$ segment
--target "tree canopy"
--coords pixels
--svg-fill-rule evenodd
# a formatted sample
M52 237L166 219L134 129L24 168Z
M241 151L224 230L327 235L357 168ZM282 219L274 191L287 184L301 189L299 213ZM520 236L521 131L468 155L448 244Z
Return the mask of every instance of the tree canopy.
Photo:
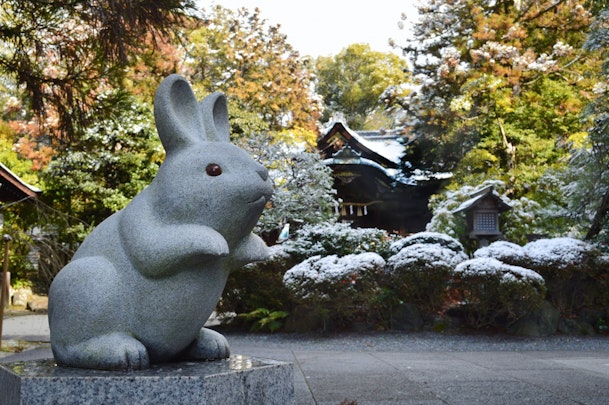
M202 94L220 91L226 93L234 109L257 114L268 126L268 130L273 131L299 128L312 131L316 128L316 121L319 116L319 109L310 91L311 76L306 63L287 41L285 34L281 33L279 26L269 26L257 8L252 12L244 8L234 11L216 5L205 13L205 17L198 27L190 33L186 60L187 72L192 79L195 90Z
M64 144L74 139L88 123L83 119L89 115L81 113L90 110L98 94L119 83L132 55L141 49L141 38L149 33L156 36L167 36L193 5L192 1L132 1L128 2L113 0L104 2L71 0L49 2L34 0L22 1L8 0L3 2L0 14L0 72L15 90L23 91L24 101L31 107L32 119L54 138Z
M576 144L568 165L564 169L560 176L566 204L571 214L579 225L584 228L585 239L600 239L606 242L609 238L609 103L609 83L607 79L609 72L609 9L604 9L600 13L591 27L590 33L584 45L585 49L599 52L602 60L602 65L595 77L596 82L593 89L593 101L584 108L583 117L587 122L592 122L587 137L581 142Z
M401 84L406 82L408 76L406 60L393 53L385 53L372 50L368 44L354 44L347 47L335 56L325 57L320 57L315 61L316 90L323 100L325 108L323 119L327 121L335 114L342 114L351 129L363 129L374 112L388 110L395 105L395 100L405 95L409 90ZM394 124L389 120L389 127Z
M404 167L449 170L455 174L448 190L456 190L464 186L477 186L488 180L502 180L506 196L515 199L529 197L543 206L536 214L542 219L540 231L553 235L573 232L589 236L599 233L605 220L609 198L606 179L605 129L606 99L604 93L606 53L604 3L581 0L537 1L485 1L456 2L447 0L430 0L419 7L421 18L414 26L414 37L401 46L412 60L414 77L418 87L404 103L414 122L412 134L419 140L407 149Z
M588 73L599 65L597 57L583 48L587 29L594 18L583 0L543 1L493 1L479 0L464 2L431 0L419 7L421 18L414 26L414 37L402 47L413 61L413 72L418 88L405 103L414 121L413 133L418 139L418 150L411 149L407 155L408 166L454 171L453 183L475 185L492 178L506 182L508 194L514 197L534 196L540 186L539 177L548 170L563 164L572 143L586 135L586 125L580 121L580 113L591 97L594 78Z

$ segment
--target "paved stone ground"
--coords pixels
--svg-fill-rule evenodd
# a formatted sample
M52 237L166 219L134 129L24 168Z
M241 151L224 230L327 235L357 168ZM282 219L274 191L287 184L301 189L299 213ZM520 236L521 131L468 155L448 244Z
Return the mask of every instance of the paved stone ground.
M609 404L609 336L554 336L546 338L524 338L499 335L446 335L431 333L409 333L384 332L380 333L353 333L324 336L308 334L250 334L232 333L226 334L234 353L292 362L294 366L296 404L338 404L350 401L359 405L374 404ZM4 319L4 339L49 339L45 332L46 316L32 316ZM51 357L49 344L2 358L0 362L7 362Z

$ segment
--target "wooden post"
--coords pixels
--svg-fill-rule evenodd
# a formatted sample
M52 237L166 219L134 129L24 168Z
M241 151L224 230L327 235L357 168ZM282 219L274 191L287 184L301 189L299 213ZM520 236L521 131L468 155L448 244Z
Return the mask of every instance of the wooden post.
M9 259L9 252L10 242L12 239L10 235L6 234L2 236L5 243L3 265L2 278L0 286L0 348L2 343L2 330L4 311L5 306L8 302L8 291L9 287L6 281L8 271Z

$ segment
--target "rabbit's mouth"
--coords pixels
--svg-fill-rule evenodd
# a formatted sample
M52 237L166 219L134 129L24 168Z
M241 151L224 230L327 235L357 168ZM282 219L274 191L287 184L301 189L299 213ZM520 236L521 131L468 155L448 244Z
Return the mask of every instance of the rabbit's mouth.
M248 202L249 205L255 205L262 204L262 205L266 204L267 198L267 196L263 195L258 198L254 200Z

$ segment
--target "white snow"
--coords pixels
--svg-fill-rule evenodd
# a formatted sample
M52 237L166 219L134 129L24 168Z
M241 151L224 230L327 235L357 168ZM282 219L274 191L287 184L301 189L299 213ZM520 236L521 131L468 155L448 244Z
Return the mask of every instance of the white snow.
M417 243L405 247L396 254L387 260L387 271L411 270L416 271L422 268L431 269L439 267L443 267L452 268L463 261L467 260L467 256L462 252L457 252L441 245L429 243Z
M476 250L473 254L474 258L480 258L487 257L494 258L501 261L516 262L522 263L526 261L526 253L523 247L514 243L506 241L496 241L487 246Z
M369 272L379 272L385 267L385 260L379 255L375 253L368 252L359 254L353 254L341 257L336 255L324 256L314 256L295 266L289 270L284 274L283 281L286 286L296 290L300 289L301 284L306 283L320 284L326 282L332 282L337 283L343 280Z
M359 164L369 166L374 168L384 173L388 177L392 178L399 172L395 169L387 169L375 162L369 159L364 158L360 158L362 157L352 160L351 159L342 161L342 163L340 158L329 158L322 161L325 165L338 164Z
M444 233L425 231L423 231L398 240L392 243L390 247L391 251L397 253L406 246L418 243L426 243L437 244L448 248L454 251L464 251L462 244L452 237Z
M364 138L356 134L358 141L371 150L393 162L399 165L401 158L405 151L404 145L400 143L395 139L386 139L372 140Z
M389 237L386 231L375 228L352 228L349 223L338 222L334 223L323 222L323 223L306 225L297 231L294 238L288 241L283 244L285 249L288 253L309 257L317 255L326 255L328 252L335 253L342 251L345 253L358 253L374 251L381 249L384 242Z
M343 124L351 136L358 142L367 148L393 162L399 164L402 156L405 151L405 147L396 139L392 137L378 137L378 139L372 139L363 137ZM330 129L336 122L331 122L328 127Z
M266 260L273 261L271 260L287 259L289 258L289 254L284 250L283 245L277 244L272 246L268 247L268 255Z
M468 277L482 276L487 277L495 277L499 278L500 282L509 282L520 281L544 284L544 280L541 275L531 270L522 267L505 264L496 259L487 257L481 257L468 260L463 262L456 266L454 272L457 276Z
M560 269L573 265L581 264L585 261L587 256L595 249L592 245L577 239L566 237L561 238L543 239L531 242L524 246L524 250L527 255L533 264L537 266L551 266Z

